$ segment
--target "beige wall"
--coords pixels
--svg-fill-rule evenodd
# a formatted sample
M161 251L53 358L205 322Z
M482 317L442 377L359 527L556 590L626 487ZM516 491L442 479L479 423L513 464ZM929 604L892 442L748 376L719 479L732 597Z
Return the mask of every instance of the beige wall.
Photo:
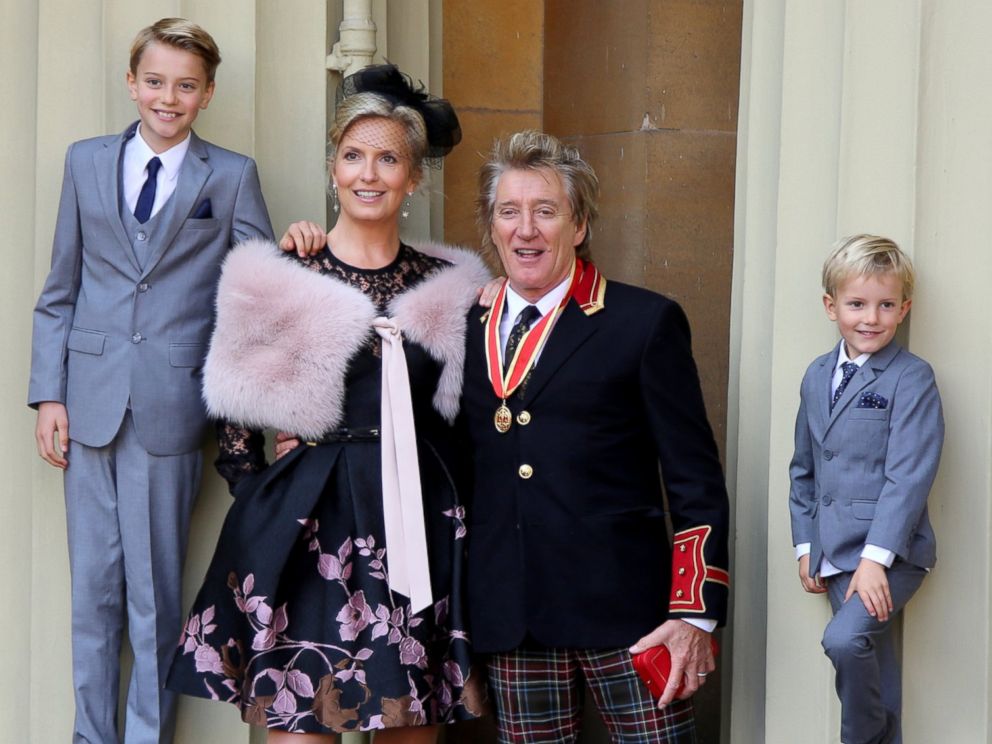
M992 438L992 316L984 300L992 271L988 242L992 223L992 101L975 87L992 75L992 55L987 38L992 8L985 0L888 0L858 1L750 0L745 4L732 333L730 455L737 519L731 740L735 744L836 742L839 724L830 666L818 644L828 613L825 600L800 591L789 531L787 472L799 383L807 362L836 342L836 332L821 309L818 271L830 243L840 235L867 230L892 236L914 257L920 278L906 336L910 349L934 364L944 403L947 432L941 469L929 504L939 543L939 564L906 610L904 626L904 724L906 744L989 742L989 652L990 442Z
M907 744L990 741L990 531L992 411L992 315L982 300L992 273L992 176L992 102L977 84L992 77L992 52L985 37L992 24L992 7L983 0L827 0L745 0L744 11L728 405L728 473L736 503L735 589L732 645L722 659L733 687L723 741L744 744L836 741L837 717L829 667L817 643L828 613L820 600L799 590L788 530L786 472L799 379L808 360L830 346L836 334L819 307L818 266L835 236L863 229L891 234L911 252L921 275L907 338L911 349L934 363L944 399L948 431L944 459L931 504L940 543L938 567L908 609L904 626ZM7 610L0 622L0 655L8 671L0 679L0 728L3 740L44 743L67 740L73 714L69 668L68 580L60 477L33 454L33 416L23 405L28 376L30 311L47 271L64 150L74 139L122 129L134 115L122 83L128 42L136 29L164 15L185 14L213 31L224 53L216 97L196 128L207 139L256 156L276 231L293 218L326 219L323 159L329 84L322 67L341 14L341 0L48 0L4 0L0 39L4 107L0 111L0 227L9 244L0 278L0 320L5 350L0 401L0 435L9 465L0 483L0 594ZM439 91L441 0L375 0L382 51ZM232 707L185 700L177 742L254 741ZM197 510L188 565L187 598L194 592L228 502L224 489L210 472ZM544 96L538 87L536 101L484 98L476 88L463 118L467 136L517 120L532 123ZM442 223L437 181L409 227L418 236ZM499 26L506 34L543 34L543 16L521 2L521 29ZM484 22L465 15L463 25L479 32L462 44L466 58L485 52ZM467 167L482 148L471 144L462 170L455 199L475 183ZM449 229L474 237L469 217L450 215ZM457 19L459 3L448 2L444 13ZM445 34L445 55L459 47Z
M209 109L198 118L196 131L207 140L257 157L272 219L278 231L293 217L325 218L323 154L327 105L324 59L329 47L327 17L340 3L311 0L279 3L238 0L131 1L115 0L5 0L0 35L5 105L0 113L0 223L8 245L5 271L0 272L0 327L5 341L0 402L0 437L9 465L0 483L0 592L7 610L0 622L0 655L8 671L0 680L0 740L43 743L69 740L73 713L69 641L69 591L61 476L37 458L33 442L34 415L24 406L29 368L31 309L46 276L65 149L75 139L122 130L136 115L124 85L129 43L138 29L166 15L182 15L200 23L214 35L225 57L217 75L217 92ZM187 601L191 601L230 499L210 467L195 514L187 572ZM249 732L234 708L196 700L182 701L177 742L249 742Z
M198 134L215 143L253 156L258 162L263 190L277 235L291 220L310 219L327 224L325 144L337 75L326 72L325 63L342 17L342 0L50 0L4 0L0 55L5 72L0 87L8 104L0 112L0 223L8 243L6 270L0 273L0 320L5 350L0 401L0 435L10 466L0 484L0 594L8 610L0 621L0 655L8 671L0 679L0 740L44 743L69 740L73 714L70 668L69 591L61 476L37 458L33 440L34 414L24 406L29 368L31 309L49 269L51 239L66 147L75 139L120 131L137 116L124 84L129 45L137 30L164 16L183 16L200 23L213 34L222 52L215 97L195 125ZM374 17L379 26L377 60L387 57L435 90L441 87L440 0L373 0ZM185 583L185 602L192 602L230 501L223 483L208 465L192 528ZM186 698L182 699L176 742L264 742L264 732L246 728L234 707ZM430 188L418 197L403 232L412 239L426 238L441 227L443 179L435 173ZM357 744L367 737L351 735L345 744ZM208 444L206 462L212 462L216 451Z

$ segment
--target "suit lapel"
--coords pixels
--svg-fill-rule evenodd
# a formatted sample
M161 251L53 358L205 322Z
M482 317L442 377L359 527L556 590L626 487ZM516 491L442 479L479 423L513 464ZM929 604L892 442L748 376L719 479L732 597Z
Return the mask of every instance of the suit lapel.
M840 346L838 345L833 352L824 359L816 375L817 405L817 414L821 422L822 428L826 429L830 422L831 416L830 403L832 396L832 380L837 362Z
M556 372L596 331L596 324L581 310L573 298L568 303L551 332L536 365L531 372L524 394L525 400L533 400L552 378Z
M851 406L852 402L859 398L861 391L876 380L879 374L884 371L899 352L900 348L897 344L891 343L882 350L871 356L861 367L851 380L841 397L837 402L829 419L828 429L837 420L841 413Z
M158 263L167 248L171 246L179 230L191 212L198 197L212 170L208 163L208 155L205 144L192 132L190 146L181 168L177 185L164 214L164 219L156 234L142 275L148 275Z
M106 219L106 223L119 241L124 252L136 272L140 273L140 266L121 219L120 210L120 159L126 142L134 136L137 128L136 121L118 138L108 143L93 155L94 168L99 195Z

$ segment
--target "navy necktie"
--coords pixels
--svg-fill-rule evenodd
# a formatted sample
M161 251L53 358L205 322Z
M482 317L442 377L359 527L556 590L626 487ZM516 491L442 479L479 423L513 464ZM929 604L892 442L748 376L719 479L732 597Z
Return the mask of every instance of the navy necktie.
M833 395L831 402L830 408L831 412L855 374L859 370L859 366L852 362L844 362L841 367L843 372L841 381Z
M539 310L535 305L528 305L520 311L516 319L508 337L504 357L504 374L505 374L517 348L529 329L533 321L542 315Z
M157 174L162 164L158 157L153 157L148 161L147 168L147 177L143 185L138 198L134 213L135 218L138 222L143 224L150 218L155 200L157 184Z

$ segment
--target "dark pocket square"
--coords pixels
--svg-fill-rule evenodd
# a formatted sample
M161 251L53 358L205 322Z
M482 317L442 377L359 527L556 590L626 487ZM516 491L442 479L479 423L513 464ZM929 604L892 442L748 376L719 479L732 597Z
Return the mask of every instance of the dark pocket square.
M872 391L866 391L861 394L856 407L863 409L883 409L887 408L888 402L886 398Z
M209 219L213 217L211 200L206 197L198 206L191 216L194 219Z

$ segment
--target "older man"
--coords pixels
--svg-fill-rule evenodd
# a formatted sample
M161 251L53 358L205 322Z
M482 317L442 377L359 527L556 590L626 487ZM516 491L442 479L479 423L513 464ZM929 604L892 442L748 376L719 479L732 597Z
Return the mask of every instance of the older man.
M725 619L728 590L728 502L714 439L706 418L685 315L676 303L653 292L604 279L588 259L598 179L576 150L546 134L529 131L497 143L481 173L478 215L484 242L496 250L508 277L490 309L477 308L470 319L463 408L474 453L475 481L469 509L469 589L472 639L476 650L489 654L489 671L501 742L571 742L577 738L581 718L580 677L585 680L615 742L693 742L695 735L690 697L715 667L708 634ZM673 674L659 704L633 671L632 654L663 643L671 648ZM662 483L675 533L674 547L667 534Z

